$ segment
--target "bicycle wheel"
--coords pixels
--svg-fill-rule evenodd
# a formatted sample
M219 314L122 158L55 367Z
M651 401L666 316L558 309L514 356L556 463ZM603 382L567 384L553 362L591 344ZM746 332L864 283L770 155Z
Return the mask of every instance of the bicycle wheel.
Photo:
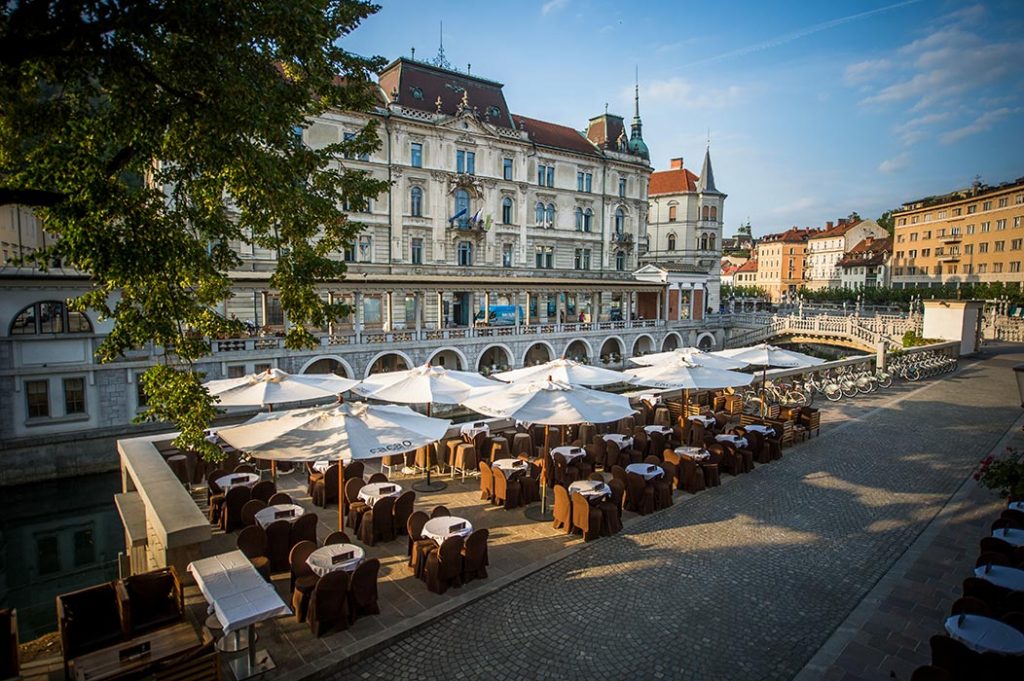
M792 406L808 406L808 401L804 393L796 389L792 389L787 392L786 396L788 404Z
M850 380L847 380L842 383L840 387L844 396L851 398L855 397L858 393L858 389L855 382Z
M892 383L892 375L888 373L884 373L878 380L879 387L883 388L887 388L891 387Z
M834 402L839 401L843 397L843 393L839 386L833 383L825 386L824 393L828 400Z

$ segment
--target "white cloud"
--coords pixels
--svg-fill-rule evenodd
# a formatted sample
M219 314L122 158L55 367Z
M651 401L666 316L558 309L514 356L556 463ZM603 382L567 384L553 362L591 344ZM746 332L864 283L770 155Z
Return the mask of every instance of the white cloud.
M883 58L875 60L868 60L852 64L845 69L844 75L844 79L849 85L854 85L877 79L877 78L890 70L892 66L892 62L888 59Z
M737 85L731 85L721 88L707 88L686 79L676 76L666 79L650 81L642 85L640 95L642 104L665 106L672 105L690 109L703 108L722 108L731 106L742 100L746 93L745 89ZM623 94L623 101L632 102L634 92L631 86Z
M909 166L909 156L907 152L904 152L894 157L883 161L878 165L878 171L884 174L893 174Z
M549 0L543 4L541 8L541 13L543 17L553 12L561 10L568 6L570 0Z
M936 124L948 120L952 115L948 112L927 114L908 120L894 127L894 131L904 145L910 146L927 138L929 130Z
M977 117L974 121L967 125L947 132L942 135L940 139L941 143L947 145L953 144L970 136L984 132L989 130L998 122L1012 114L1015 110L1008 107L1004 107L993 111L986 112Z

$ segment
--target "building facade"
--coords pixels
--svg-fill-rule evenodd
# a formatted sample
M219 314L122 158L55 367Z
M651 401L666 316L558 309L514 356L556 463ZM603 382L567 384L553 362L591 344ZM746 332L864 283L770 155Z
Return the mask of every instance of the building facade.
M667 280L674 283L668 295L679 295L681 318L700 319L707 310L718 310L720 302L720 270L725 194L717 190L709 150L705 151L700 177L685 168L682 158L672 158L669 169L651 173L648 195L649 217L646 232L647 249L641 256L642 263L669 273Z
M808 238L806 257L804 267L807 288L813 290L840 287L842 270L840 264L846 254L867 237L878 239L887 237L887 232L873 220L863 220L852 214L849 218L841 218L836 222L829 221L824 228Z
M749 287L758 286L758 260L755 258L751 258L739 266L733 273L733 286L738 287Z
M757 272L757 286L761 287L772 302L779 302L788 294L794 294L805 284L804 273L804 265L808 239L817 234L817 230L792 227L784 232L766 235L758 240L756 248Z
M907 288L969 283L993 283L1024 284L1022 265L1024 258L1024 178L992 187L977 183L971 188L907 203L894 213L895 229L892 268L892 285L896 288Z
M858 290L866 288L884 288L890 286L890 259L892 251L892 239L868 236L853 247L838 263L841 289Z

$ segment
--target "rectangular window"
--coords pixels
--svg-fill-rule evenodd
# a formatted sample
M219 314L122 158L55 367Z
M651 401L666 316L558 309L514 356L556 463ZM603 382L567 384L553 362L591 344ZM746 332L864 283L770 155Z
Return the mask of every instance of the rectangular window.
M984 201L982 206L982 210L986 211L991 210L992 206L992 202L990 201Z
M1024 193L1020 194L1015 195L1015 204L1019 205L1024 204Z
M946 235L946 229L944 228L939 228L937 231L937 235L938 237L942 237Z
M74 534L74 563L75 567L82 567L90 565L96 562L96 554L94 538L92 529L77 530Z
M938 247L936 248L935 249L935 254L936 256L940 256L944 255L944 247Z
M584 191L584 172L577 172L577 191L582 192Z
M1013 227L1016 228L1020 228L1022 224L1022 219L1021 215L1013 218Z
M998 207L1000 208L1004 208L1008 206L1008 197L1003 197L998 200Z
M981 263L977 265L977 270L979 274L983 274L987 272L987 264L985 263Z
M978 205L974 204L967 207L967 214L972 214L976 213L977 209L977 206Z
M1022 239L1013 239L1011 242L1011 250L1021 250L1022 246Z
M910 233L909 239L912 243L913 242L918 240L918 233Z
M45 575L60 572L61 566L58 536L51 534L36 536L36 570L39 575Z
M1017 273L1021 272L1021 261L1014 261L1009 263L1009 271L1013 273Z
M979 253L987 253L988 251L988 242L984 242L979 244Z
M535 266L539 269L553 269L554 253L554 246L537 246L535 253Z
M145 391L141 381L136 377L135 385L136 399L136 404L139 409L148 406L148 396Z
M990 230L990 222L982 222L980 225L980 229L981 233L988 233Z
M503 180L513 180L513 159L509 158L505 158L503 161Z
M504 243L502 249L502 266L505 268L511 268L513 265L513 244L509 243Z
M273 368L271 363L255 363L253 369L255 374L259 374L264 373L268 371Z
M284 322L284 317L280 299L276 294L264 293L264 313L265 325L272 326L283 326Z
M957 274L957 265L955 264L950 264L952 265L948 265L947 272L947 274Z
M908 257L912 259L917 257L917 249L913 249L908 252Z
M972 274L973 268L974 267L970 264L964 264L964 269L963 267L964 274Z
M618 186L618 193L620 198L626 198L627 182L626 178L620 178Z
M574 265L574 269L579 270L589 270L591 261L591 250L584 248L575 248Z
M227 378L240 378L246 375L246 369L245 365L229 365L227 368Z
M351 159L356 158L361 161L369 161L369 154L365 153L361 153L357 155L350 153L346 153L344 158ZM350 141L356 137L355 133L346 132L343 136L345 141Z
M466 152L462 150L457 150L456 155L456 169L457 173L466 173Z
M994 252L1001 252L1005 250L1005 241L999 241L994 242Z
M344 253L344 261L348 263L356 262L356 248L355 244L351 244L346 247Z
M546 182L546 166L538 163L537 170L537 182L538 186L545 186Z
M1000 262L993 264L993 273L1002 273L1003 268L1003 264Z
M33 380L31 381L25 381L25 386L27 405L28 418L44 418L50 415L49 407L48 386L48 380Z
M423 238L413 238L411 241L411 264L420 265L423 263Z
M996 221L996 229L997 231L1001 231L1006 229L1006 221L1005 219L1001 219Z
M962 215L962 208L958 207L952 209L952 216L958 216Z
M974 234L975 232L975 225L973 224L968 224L965 229L965 233L969 235Z
M969 255L973 254L974 247L973 244L965 244L964 247L964 253L965 255Z
M904 240L904 235L902 234L897 234L896 237L896 242L901 244Z
M366 263L372 262L372 236L359 236L358 248L359 262Z
M421 168L423 160L423 145L420 143L411 143L410 152L410 163L412 167Z
M926 249L922 249L921 253L922 257L929 257L931 254L931 249L929 248L924 248Z
M922 240L930 239L932 235L930 230L928 230L922 233Z
M554 182L555 170L554 166L546 166L546 186L554 188Z
M81 414L85 414L85 393L84 378L80 377L73 378L64 378L63 382L65 413L66 415Z
M473 262L472 242L467 241L463 241L458 243L457 254L458 264L461 266L472 266Z

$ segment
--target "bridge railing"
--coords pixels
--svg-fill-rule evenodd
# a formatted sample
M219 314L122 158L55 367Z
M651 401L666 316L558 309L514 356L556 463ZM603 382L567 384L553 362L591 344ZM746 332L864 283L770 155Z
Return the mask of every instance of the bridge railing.
M859 342L867 348L874 348L883 341L888 347L899 347L898 338L908 329L917 327L914 319L847 316L826 315L821 314L808 317L797 315L760 315L755 318L745 318L734 314L731 319L737 327L750 325L754 328L732 334L727 343L731 348L761 342L772 337L790 333L842 337Z

